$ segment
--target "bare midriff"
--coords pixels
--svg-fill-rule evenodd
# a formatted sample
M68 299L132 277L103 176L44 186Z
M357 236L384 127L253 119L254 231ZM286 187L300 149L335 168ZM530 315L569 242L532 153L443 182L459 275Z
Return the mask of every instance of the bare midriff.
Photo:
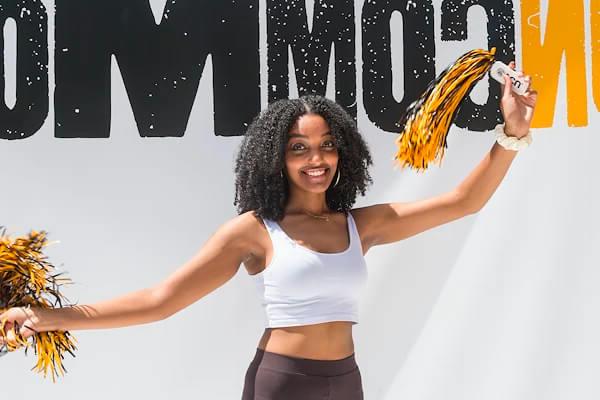
M258 348L266 351L299 358L322 360L336 360L346 358L354 353L354 347L352 335L352 323L347 321L334 321L330 322L309 325L271 328L266 328L260 340Z

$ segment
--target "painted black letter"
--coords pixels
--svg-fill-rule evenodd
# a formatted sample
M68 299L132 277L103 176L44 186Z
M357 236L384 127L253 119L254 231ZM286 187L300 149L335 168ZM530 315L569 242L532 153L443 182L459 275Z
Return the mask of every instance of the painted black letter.
M336 102L343 106L356 119L356 87L354 2L349 0L315 0L312 32L308 31L306 10L304 1L287 1L267 0L268 63L269 102L289 97L288 54L288 46L291 47L299 96L311 93L325 95L332 44L334 48Z
M405 0L368 0L364 2L362 22L363 84L363 101L369 119L377 126L383 130L391 132L399 132L402 128L399 122L403 114L411 103L426 89L428 83L435 78L434 10L430 0L417 1ZM404 96L401 102L395 101L392 91L392 68L390 52L390 19L393 11L400 11L403 17L404 59Z
M13 108L9 109L4 102L0 100L0 139L22 139L31 136L37 132L43 124L47 116L49 103L48 94L48 59L47 18L46 9L40 0L3 1L0 4L0 24L2 30L8 18L12 18L16 21L17 33L17 47L16 102ZM4 40L0 40L0 75L4 78L0 79L0 94L4 100L5 83L4 58Z
M500 1L484 0L445 0L442 4L442 41L458 41L467 39L467 10L474 5L480 5L486 10L488 21L487 27L488 35L488 48L496 47L496 58L506 63L514 59L515 40L514 33L514 20L513 5L511 0ZM490 83L487 103L483 105L477 105L467 96L464 100L454 122L459 127L477 131L483 131L493 129L497 123L502 122L502 116L499 108L500 86L494 81Z
M217 1L213 0L168 0L160 24L156 25L148 0L106 0L90 2L86 1L56 0L56 87L55 98L56 120L55 137L110 137L110 71L111 55L115 54L141 136L163 136L180 137L184 134L207 56L211 53L213 66L214 118L215 134L226 136L242 135L245 131L245 127L260 110L260 87L258 41L258 0Z

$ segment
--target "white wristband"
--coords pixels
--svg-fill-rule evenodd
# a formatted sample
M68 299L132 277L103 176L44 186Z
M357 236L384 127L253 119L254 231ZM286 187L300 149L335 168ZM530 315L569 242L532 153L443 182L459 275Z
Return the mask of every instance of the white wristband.
M508 150L518 151L527 147L532 142L531 131L530 131L523 137L519 139L513 136L507 136L504 130L505 124L499 124L495 127L494 131L496 134L496 141L504 148Z

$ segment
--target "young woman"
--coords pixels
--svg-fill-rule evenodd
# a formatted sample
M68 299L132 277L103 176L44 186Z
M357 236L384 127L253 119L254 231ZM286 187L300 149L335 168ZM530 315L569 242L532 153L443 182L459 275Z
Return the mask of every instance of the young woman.
M37 308L11 308L0 316L9 329L15 321L39 331L111 328L146 323L164 319L202 298L232 278L243 264L262 295L268 322L246 374L242 399L332 399L354 400L363 399L361 375L354 357L352 326L357 323L357 297L366 280L365 253L374 246L398 241L434 227L476 212L482 208L501 182L516 154L497 143L466 179L450 192L417 202L381 204L352 209L357 194L364 195L371 178L367 169L372 163L371 156L352 119L338 104L319 96L307 96L302 98L275 102L257 116L243 139L236 163L236 192L234 204L238 206L239 215L221 226L196 255L157 286L99 303L46 310ZM517 97L506 83L500 105L504 117L506 134L520 138L528 133L537 95L534 90ZM34 332L22 327L21 334L28 338ZM11 332L5 340L16 343Z

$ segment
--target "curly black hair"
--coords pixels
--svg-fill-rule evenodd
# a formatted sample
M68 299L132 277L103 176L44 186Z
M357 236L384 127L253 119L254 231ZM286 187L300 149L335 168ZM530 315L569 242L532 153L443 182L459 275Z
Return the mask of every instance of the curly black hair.
M358 131L355 121L342 107L333 101L318 95L308 95L295 99L282 99L272 103L254 118L241 143L235 165L235 196L234 205L237 205L238 214L253 210L259 216L276 221L282 219L289 194L287 178L283 172L285 165L285 150L288 140L289 131L300 116L311 113L320 115L327 122L338 149L338 167L340 178L337 186L330 185L326 192L326 201L329 209L346 213L352 208L358 193L364 195L367 187L372 181L368 168L373 162L367 145Z

